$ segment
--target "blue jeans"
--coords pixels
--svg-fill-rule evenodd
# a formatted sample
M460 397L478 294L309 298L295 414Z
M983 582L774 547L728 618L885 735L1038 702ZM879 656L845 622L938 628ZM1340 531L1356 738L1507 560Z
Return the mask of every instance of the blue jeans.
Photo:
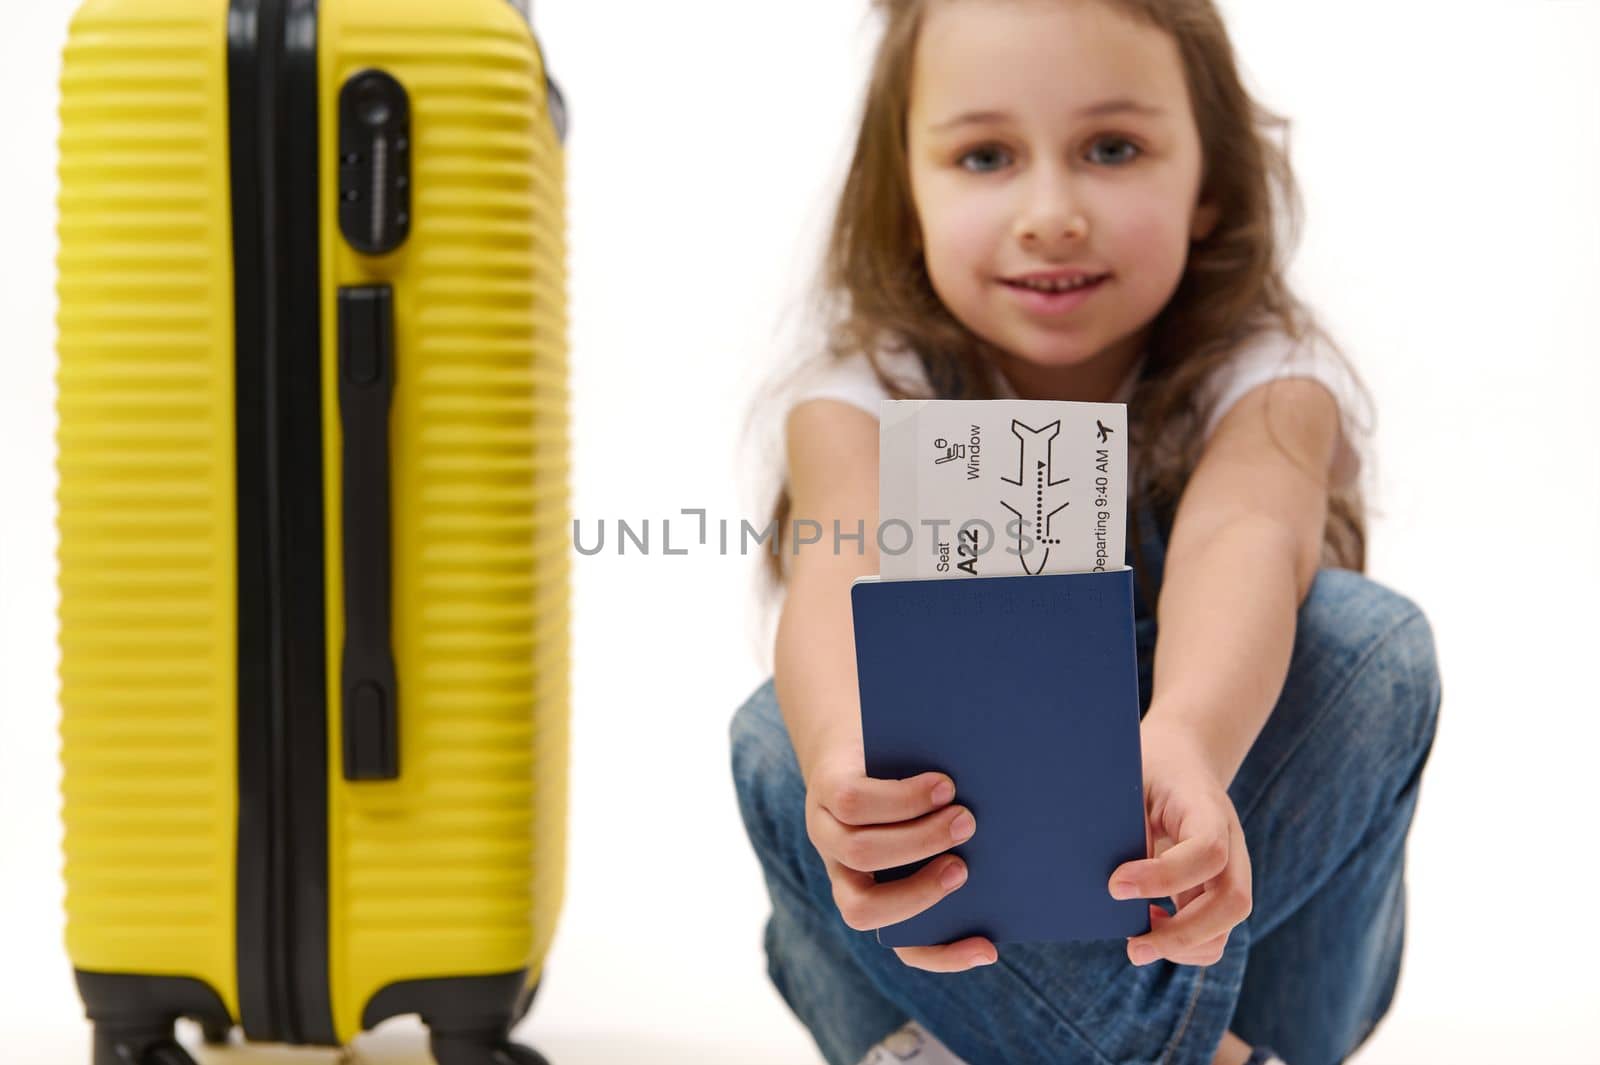
M1253 911L1230 935L1223 957L1211 966L1129 963L1123 941L1002 945L995 965L941 975L907 967L870 932L853 931L839 916L825 868L804 827L804 782L769 679L736 712L730 728L733 777L745 827L760 862L773 907L764 935L769 976L831 1065L855 1065L872 1045L909 1019L916 1019L971 1065L1093 1065L1210 1062L1224 1031L1272 1047L1291 1065L1341 1062L1362 1043L1393 1001L1404 939L1404 848L1442 696L1430 625L1413 602L1352 570L1322 569L1299 610L1291 665L1279 701L1228 790L1243 825L1252 867ZM1156 626L1142 594L1137 609L1142 712L1148 710ZM1165 542L1141 514L1145 564L1159 582Z

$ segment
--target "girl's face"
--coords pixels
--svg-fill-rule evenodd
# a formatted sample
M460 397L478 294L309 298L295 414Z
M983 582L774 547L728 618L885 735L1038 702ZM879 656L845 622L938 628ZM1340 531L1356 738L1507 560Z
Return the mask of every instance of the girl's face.
M1201 150L1176 43L1164 33L1092 0L939 0L931 5L917 43L907 129L911 187L928 271L938 297L967 327L1007 353L1003 368L1021 394L1107 399L1138 355L1146 328L1176 290L1184 269L1189 242L1205 235L1216 220L1212 208L1197 206L1202 172ZM1059 294L1035 293L1013 282L1034 274L1104 278L1084 290Z

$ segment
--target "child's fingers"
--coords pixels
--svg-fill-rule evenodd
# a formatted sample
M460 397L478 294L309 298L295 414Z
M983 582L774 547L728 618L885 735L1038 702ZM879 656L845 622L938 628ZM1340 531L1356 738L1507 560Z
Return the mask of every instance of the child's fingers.
M1214 964L1219 961L1225 949L1231 930L1189 950L1165 955L1169 961L1179 964L1204 966ZM1157 906L1151 906L1152 929L1156 929L1176 919Z
M818 804L835 819L847 825L889 824L919 817L950 802L954 795L954 784L947 774L929 772L901 780L876 779L845 770L823 774L812 784Z
M897 955L906 965L933 972L958 972L998 961L998 952L994 945L984 937L970 937L951 944L935 946L894 948Z
M1129 956L1137 965L1160 956L1175 959L1229 933L1249 912L1248 901L1241 902L1237 894L1217 885L1173 916L1162 919L1152 918L1152 931L1128 940Z
M1230 852L1230 827L1227 819L1217 812L1196 817L1192 832L1158 857L1124 863L1113 872L1110 882L1111 895L1120 898L1151 898L1176 897L1180 892L1204 883L1219 874L1228 863ZM1118 885L1130 885L1129 891L1120 890Z
M869 872L894 868L938 855L975 835L976 824L970 812L962 806L952 806L911 820L887 825L855 826L841 823L820 809L809 827L813 843L822 854L858 871Z
M909 877L878 883L870 874L851 869L825 857L824 861L832 884L834 901L845 924L858 931L867 931L898 923L921 913L964 884L967 872L965 862L954 856L947 856L931 862Z
M1130 959L1137 964L1159 957L1178 958L1199 954L1209 955L1210 949L1220 937L1224 941L1231 929L1250 915L1253 906L1251 868L1242 829L1235 818L1230 827L1230 855L1225 871L1197 898L1179 908L1175 916L1157 919L1152 914L1152 930L1144 935L1130 938L1128 945Z

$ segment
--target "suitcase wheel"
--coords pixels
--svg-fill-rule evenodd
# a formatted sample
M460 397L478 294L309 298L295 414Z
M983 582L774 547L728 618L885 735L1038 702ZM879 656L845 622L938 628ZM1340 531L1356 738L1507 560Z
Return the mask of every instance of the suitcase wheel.
M231 1026L218 1024L207 1021L201 1023L201 1029L203 1041L207 1046L214 1047L226 1046L230 1041Z
M176 1042L159 1045L146 1052L139 1065L196 1065L193 1058Z
M532 1048L519 1044L510 1044L508 1056L511 1065L549 1065L548 1060Z
M431 1049L437 1065L549 1065L548 1060L536 1051L526 1046L505 1041L491 1042L473 1038L435 1035L431 1041Z
M153 1042L141 1036L132 1037L110 1033L97 1028L95 1034L93 1059L94 1065L196 1065L195 1061L180 1044L169 1038Z

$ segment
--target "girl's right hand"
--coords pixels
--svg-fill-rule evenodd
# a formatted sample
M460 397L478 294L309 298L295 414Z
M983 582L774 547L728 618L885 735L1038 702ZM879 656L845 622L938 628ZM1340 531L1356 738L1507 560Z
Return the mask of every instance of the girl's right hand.
M840 915L848 926L862 932L902 921L924 911L966 882L966 864L954 854L930 862L910 877L878 884L870 873L913 863L942 853L972 837L976 828L970 811L952 804L955 783L945 774L931 772L897 781L865 777L863 759L858 750L853 757L837 756L820 763L810 775L806 801L807 836L824 860ZM895 953L907 965L935 972L957 972L997 960L997 949L981 935L938 946L895 948Z

